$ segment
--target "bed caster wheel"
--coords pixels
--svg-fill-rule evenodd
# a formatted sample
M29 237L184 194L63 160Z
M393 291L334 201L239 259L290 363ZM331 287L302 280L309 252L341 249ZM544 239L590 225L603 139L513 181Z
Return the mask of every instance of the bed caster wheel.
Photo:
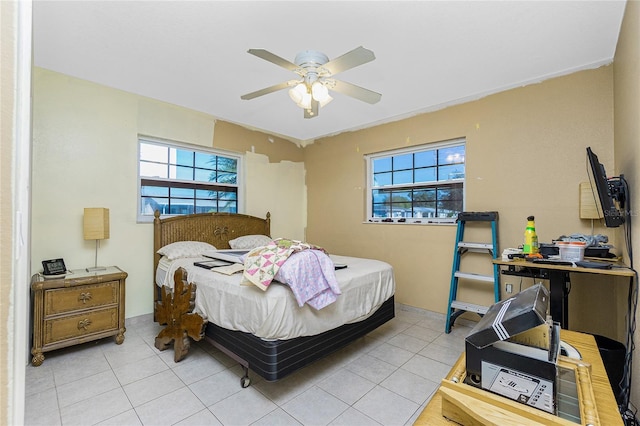
M242 389L243 388L246 388L250 386L251 382L251 379L248 377L242 377L240 380Z
M241 377L240 382L242 388L246 388L251 385L251 381L249 377L249 370L248 366L242 365L243 373L245 374Z

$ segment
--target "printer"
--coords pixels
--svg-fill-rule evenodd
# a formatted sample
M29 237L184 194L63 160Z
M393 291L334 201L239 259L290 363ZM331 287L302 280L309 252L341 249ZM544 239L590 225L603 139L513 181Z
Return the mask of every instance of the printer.
M560 352L560 324L548 321L546 313L549 301L549 291L540 283L493 305L465 338L466 364L466 372L465 383L500 395L535 408L554 414L557 408L556 400L558 389L558 368L557 363Z

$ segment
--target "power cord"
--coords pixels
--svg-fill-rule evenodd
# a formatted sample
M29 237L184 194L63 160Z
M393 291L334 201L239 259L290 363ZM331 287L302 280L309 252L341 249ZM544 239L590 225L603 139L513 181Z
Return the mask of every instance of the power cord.
M638 304L638 274L636 270L633 270L634 274L634 281L629 290L628 307L628 316L629 320L627 328L628 328L626 346L626 352L623 375L620 387L622 394L622 402L619 407L620 412L626 425L631 425L635 426L640 424L636 416L637 411L630 402L630 397L633 367L633 354L635 350L634 334L636 329L636 312Z
M634 335L636 328L636 313L638 305L638 272L634 269L633 252L631 237L632 233L632 216L628 210L624 208L625 214L624 230L625 246L630 264L630 268L634 274L633 281L629 287L627 319L628 317L627 331L626 352L623 377L620 383L623 398L619 408L623 420L626 426L640 426L640 423L637 417L637 410L630 401L631 384L633 371L633 353L635 349ZM620 184L628 206L631 206L630 193L627 182L621 174L620 179Z
M633 410L629 408L628 408L623 412L621 414L623 422L625 426L639 426L640 424L636 416L637 411L634 406Z

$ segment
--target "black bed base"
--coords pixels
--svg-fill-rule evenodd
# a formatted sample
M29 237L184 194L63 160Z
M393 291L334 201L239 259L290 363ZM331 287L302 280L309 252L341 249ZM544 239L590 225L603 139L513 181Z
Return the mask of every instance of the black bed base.
M335 329L313 336L307 336L286 340L266 341L251 334L222 328L212 323L207 324L205 332L205 339L231 356L245 367L245 375L247 367L268 381L276 381L313 362L345 346L356 339L374 330L395 316L394 297L392 296L370 317L360 322L343 325Z

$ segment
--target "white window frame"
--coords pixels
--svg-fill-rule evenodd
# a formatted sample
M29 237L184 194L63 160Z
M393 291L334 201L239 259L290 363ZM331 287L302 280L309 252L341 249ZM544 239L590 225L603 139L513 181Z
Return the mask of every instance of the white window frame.
M137 154L137 221L140 223L148 223L153 222L154 214L142 214L142 199L141 189L143 180L149 177L142 177L140 169L140 151L141 143L152 144L172 148L220 156L235 159L237 162L237 179L236 184L215 183L216 185L232 187L236 188L237 194L237 213L244 213L244 156L241 154L207 147L142 135L138 135ZM190 184L197 184L198 182L175 179L166 179L166 181ZM181 214L161 214L162 218L178 216Z
M466 172L466 138L458 138L451 140L431 143L419 145L393 150L376 153L368 154L364 156L366 164L366 214L365 223L420 224L450 224L455 223L457 217L412 217L400 218L394 217L388 218L374 217L373 212L373 191L377 189L412 188L421 188L436 187L453 184L462 184L463 199L462 200L462 210L463 212L466 204L466 186L465 182ZM465 177L448 180L444 180L425 183L418 183L380 186L374 186L373 179L373 160L425 151L437 150L456 146L464 146L465 150L465 158L464 162L465 170Z

